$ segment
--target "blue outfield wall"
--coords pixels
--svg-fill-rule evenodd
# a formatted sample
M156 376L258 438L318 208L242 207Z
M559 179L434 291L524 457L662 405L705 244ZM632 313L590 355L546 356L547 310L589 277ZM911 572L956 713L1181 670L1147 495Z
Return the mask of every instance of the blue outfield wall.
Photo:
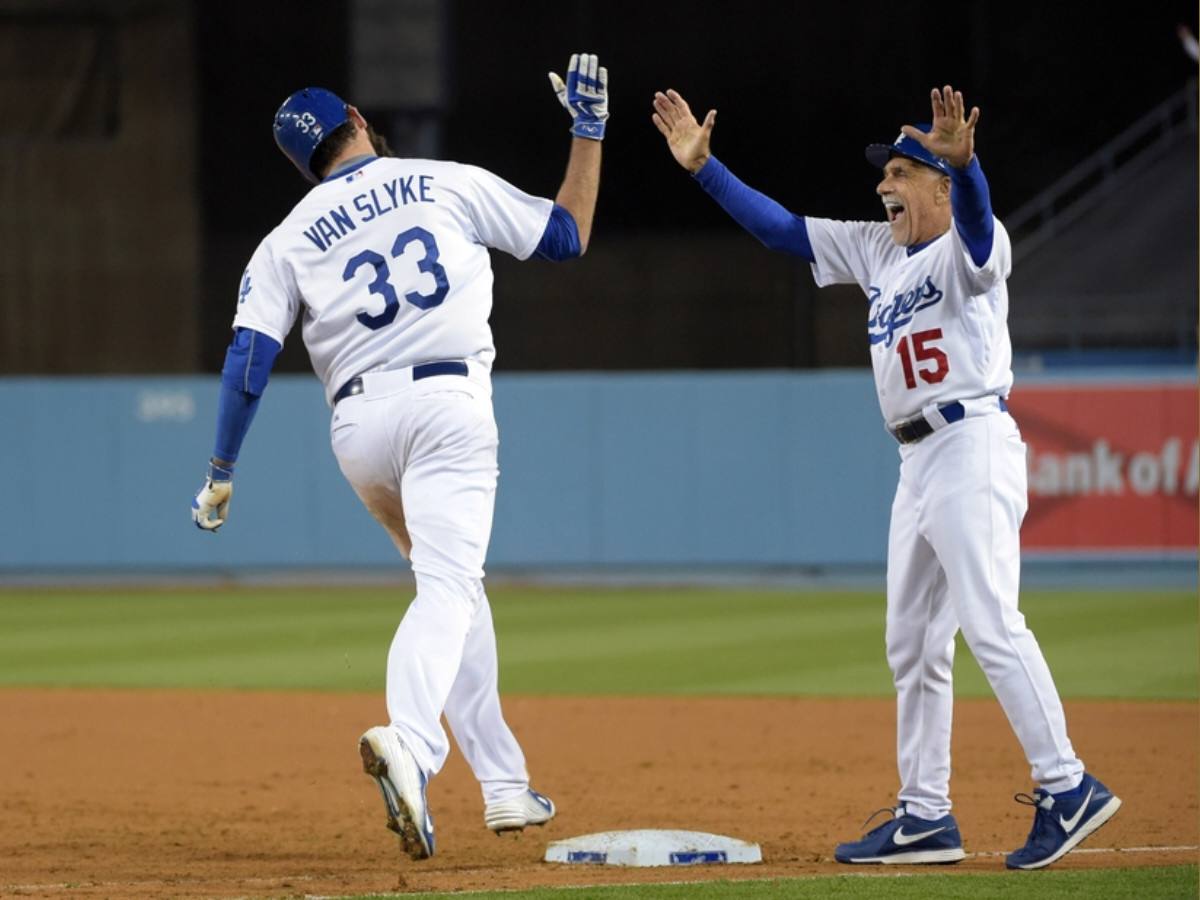
M501 434L500 483L489 565L495 567L662 565L667 566L806 566L880 564L884 558L887 512L896 475L897 449L882 427L869 371L655 374L510 374L495 378L495 406ZM216 535L200 533L187 512L212 448L218 378L0 378L0 413L8 426L0 448L0 463L8 474L6 512L0 519L0 570L12 572L84 569L186 569L398 565L397 553L339 473L328 439L329 413L315 377L274 377L241 455L229 523Z
M897 446L883 428L869 370L828 371L602 374L501 374L495 378L495 405L501 433L500 482L489 565L490 569L574 568L621 573L623 567L690 569L879 567L884 563L888 514L897 474ZM214 536L192 526L188 510L212 448L218 388L215 378L0 378L0 414L7 425L0 446L0 465L7 474L5 507L0 519L0 575L138 570L220 572L331 567L366 569L408 568L341 476L328 442L329 411L313 376L276 376L270 385L239 461L230 521ZM1171 378L1194 382L1194 369L1071 370L1068 380L1138 381ZM1194 585L1194 556L1179 569ZM1020 383L1056 383L1053 372Z

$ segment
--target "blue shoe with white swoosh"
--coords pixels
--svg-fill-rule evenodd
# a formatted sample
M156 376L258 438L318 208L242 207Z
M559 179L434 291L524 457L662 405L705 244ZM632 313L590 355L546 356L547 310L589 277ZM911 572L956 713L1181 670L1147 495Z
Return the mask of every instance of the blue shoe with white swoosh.
M935 820L928 820L908 814L902 805L894 809L879 810L864 823L864 828L881 812L890 812L893 818L870 831L859 841L837 845L834 858L841 863L869 864L954 864L966 857L956 820L949 814Z
M426 800L426 777L413 756L394 729L384 726L370 728L360 739L359 746L364 772L376 779L387 810L387 827L399 836L403 850L414 860L430 858L434 852L434 838L433 823Z
M1025 846L1006 856L1006 866L1011 869L1036 869L1049 865L1062 857L1109 820L1121 806L1121 801L1106 786L1086 772L1079 786L1071 791L1053 794L1041 789L1035 790L1032 796L1025 794L1014 795L1017 802L1034 807L1036 816Z

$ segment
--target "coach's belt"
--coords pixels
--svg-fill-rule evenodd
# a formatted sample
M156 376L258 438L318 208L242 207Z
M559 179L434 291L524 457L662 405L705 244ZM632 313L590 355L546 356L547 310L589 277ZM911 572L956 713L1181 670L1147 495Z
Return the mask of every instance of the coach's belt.
M468 376L468 367L465 361L439 361L416 365L412 367L412 379L416 381L435 376L446 375ZM345 383L335 394L333 398L334 405L346 398L363 393L364 389L364 384L361 376L355 376Z
M918 442L933 433L936 429L922 414L904 422L889 431L900 444L909 444ZM938 411L948 424L960 421L965 417L966 411L962 403L955 401L938 406ZM1007 403L1003 397L999 397L999 410L1008 411Z

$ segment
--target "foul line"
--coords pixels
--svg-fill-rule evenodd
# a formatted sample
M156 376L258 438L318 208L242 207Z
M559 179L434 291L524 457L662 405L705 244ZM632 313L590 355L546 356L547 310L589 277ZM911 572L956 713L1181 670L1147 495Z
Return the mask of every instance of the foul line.
M311 874L231 879L192 879L109 881L79 881L44 884L12 884L0 885L6 891L29 891L70 890L126 886L147 887L171 884L199 885L230 880L249 885L273 883L279 881L316 881L330 876ZM1071 856L1085 854L1166 853L1200 852L1200 845L1182 845L1178 846L1149 846L1118 848L1079 848L1071 851ZM589 890L598 887L630 887L663 885L682 886L700 883L696 880L577 885L544 886L545 889L560 891ZM911 866L902 871L888 872L882 869L869 872L847 870L843 875L853 875L859 877L888 877L913 876L917 874ZM738 882L772 882L797 878L838 877L842 876L818 875L792 876L783 875L769 878L738 878ZM467 896L493 893L518 893L529 888L453 891L457 895ZM1008 855L1008 851L981 851L967 854L966 859L1001 857ZM401 896L417 898L446 892L440 891L398 894L389 893L368 895L379 897ZM322 895L306 894L306 900L337 900L354 895ZM705 867L707 871L729 871L723 867L716 870ZM735 868L742 864L729 864Z
M1073 849L1069 855L1092 854L1148 853L1157 852L1177 852L1200 851L1200 845L1184 845L1182 846L1157 847L1151 846L1119 848L1081 848ZM1006 856L1012 851L985 851L987 852L968 853L966 857L997 857Z
M907 866L904 871L885 872L889 867L871 867L874 872L847 871L839 875L776 876L769 878L737 878L737 883L762 883L831 877L863 877L872 878L920 877L915 866ZM680 886L703 884L702 880L683 881L621 882L581 885L541 886L541 890L560 891L593 890L599 887L610 888L654 887L659 885ZM1178 846L1152 846L1121 848L1081 848L1073 850L1070 854L1175 853L1200 851L1200 845L1182 845ZM526 888L485 889L449 892L457 896L469 896L487 894L518 893L531 890ZM448 893L444 891L428 891L428 892L397 894L374 894L369 896L417 898ZM983 851L967 854L967 858L1004 857L1012 851ZM305 900L344 900L352 895L305 895ZM742 864L729 864L736 870ZM726 867L719 867L723 872Z

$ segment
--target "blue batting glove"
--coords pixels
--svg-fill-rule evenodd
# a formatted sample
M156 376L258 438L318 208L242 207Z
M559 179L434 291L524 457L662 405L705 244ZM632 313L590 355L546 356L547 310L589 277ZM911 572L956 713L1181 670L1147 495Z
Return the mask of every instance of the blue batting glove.
M192 518L197 527L203 530L214 532L227 520L232 490L233 466L223 467L210 460L205 483L192 502Z
M593 54L573 54L570 59L566 81L553 72L547 73L552 87L560 102L570 113L573 121L571 132L576 137L599 141L603 139L608 112L608 77L607 68L598 66L598 57Z

